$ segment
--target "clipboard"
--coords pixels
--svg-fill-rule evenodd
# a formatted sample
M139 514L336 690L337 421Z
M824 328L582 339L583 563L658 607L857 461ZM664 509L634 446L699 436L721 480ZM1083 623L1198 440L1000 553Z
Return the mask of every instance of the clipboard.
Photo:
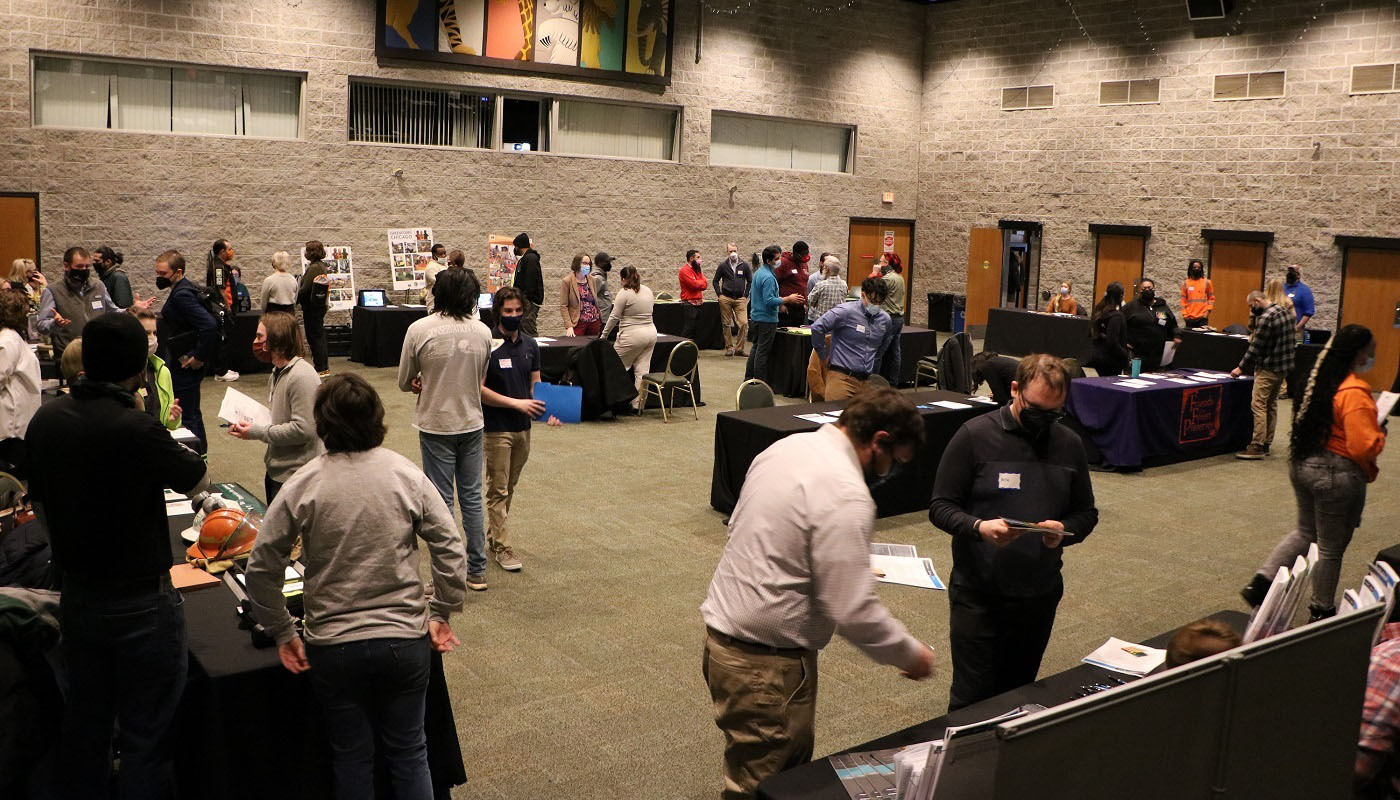
M533 399L545 402L545 409L542 415L535 420L544 421L553 416L563 423L576 424L581 422L581 409L583 389L579 386L557 385L538 381L533 388Z

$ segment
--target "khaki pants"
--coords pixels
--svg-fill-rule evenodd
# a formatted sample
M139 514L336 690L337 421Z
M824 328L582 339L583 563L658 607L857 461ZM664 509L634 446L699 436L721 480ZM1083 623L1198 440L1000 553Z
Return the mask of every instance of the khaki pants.
M614 347L625 369L633 369L635 384L638 396L632 407L639 409L644 408L643 389L643 377L649 371L658 333L653 324L644 326L631 326L620 331Z
M830 369L827 373L824 397L827 402L844 400L858 393L867 386L867 381L861 381L847 374Z
M809 358L809 362L806 374L811 402L822 402L826 397L826 386L828 371L828 365L822 361L814 348ZM826 352L830 353L830 335L826 335Z
M485 470L484 478L486 507L488 520L487 533L488 543L493 551L510 545L507 524L513 493L530 451L530 430L519 432L487 432L484 436Z
M1256 369L1255 373L1251 407L1253 415L1253 432L1251 444L1262 446L1271 444L1275 434L1277 415L1277 402L1283 382L1287 373Z
M784 770L810 761L813 752L817 681L817 652L812 650L800 657L772 654L758 654L723 643L707 633L701 669L713 700L715 721L725 738L722 800L750 800L761 781Z
M720 294L719 299L719 306L726 350L742 351L745 345L748 326L747 310L748 298L731 298ZM737 335L733 333L732 329L736 324L738 329Z

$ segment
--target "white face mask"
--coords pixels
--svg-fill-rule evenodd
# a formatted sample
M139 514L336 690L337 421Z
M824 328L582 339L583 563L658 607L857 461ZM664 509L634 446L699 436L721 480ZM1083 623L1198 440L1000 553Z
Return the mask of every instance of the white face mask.
M1360 374L1368 372L1375 366L1375 357L1373 353L1363 362L1354 369L1355 373Z
M158 346L158 340L156 336L152 334L153 335L148 335L148 354L153 355L157 352Z
M1063 295L1068 296L1070 293L1070 289L1067 287L1061 287L1059 292Z
M731 264L738 262L738 256L737 252L732 252L728 254L728 259Z

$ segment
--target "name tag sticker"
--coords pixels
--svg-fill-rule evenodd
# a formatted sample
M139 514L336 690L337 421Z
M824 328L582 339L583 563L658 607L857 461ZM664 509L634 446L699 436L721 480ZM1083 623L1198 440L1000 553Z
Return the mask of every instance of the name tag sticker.
M866 326L857 324L856 329L858 333L866 333Z
M94 300L91 304L91 309L101 311L103 307L102 301L98 300Z
M1007 473L1003 472L998 474L998 489L1005 489L1019 490L1021 487L1021 473Z
M502 369L512 369L512 360L509 358L503 358L499 360L499 367Z

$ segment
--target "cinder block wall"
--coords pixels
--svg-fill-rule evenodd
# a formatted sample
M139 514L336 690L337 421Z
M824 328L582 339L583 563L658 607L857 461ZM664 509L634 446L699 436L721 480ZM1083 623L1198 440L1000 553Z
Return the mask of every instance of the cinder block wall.
M968 228L1014 219L1043 221L1042 286L1068 277L1092 292L1095 246L1088 223L1151 225L1145 269L1174 300L1188 259L1208 254L1201 228L1269 230L1277 235L1268 253L1268 276L1281 276L1287 262L1299 262L1318 297L1317 325L1334 325L1343 258L1333 235L1400 236L1400 94L1349 95L1351 65L1400 61L1400 4L1392 1L1236 0L1238 12L1221 23L1190 23L1179 0L964 0L931 6L927 17L917 250L934 289L959 291L966 283ZM1286 69L1286 96L1281 100L1211 101L1214 74ZM1099 81L1160 77L1161 102L1153 105L1098 106ZM1055 108L1045 110L1001 111L1001 87L1054 84ZM1218 302L1243 303L1245 298L1218 298Z
M136 290L153 293L152 258L167 247L181 248L202 268L205 251L217 237L233 241L246 280L256 290L276 249L296 250L308 238L353 246L358 286L390 285L385 228L430 225L439 240L484 264L487 235L530 232L543 256L547 294L541 327L558 332L557 286L575 252L605 250L639 269L655 290L677 290L676 274L687 248L696 247L715 265L729 240L746 252L798 240L844 255L850 216L915 217L925 9L901 0L882 0L817 14L823 3L765 0L729 13L704 13L702 59L696 60L698 2L677 0L673 82L666 90L430 66L379 66L373 54L374 3L367 0L14 0L0 5L0 191L40 191L44 267L56 271L66 246L108 244L123 251ZM534 154L348 144L348 77L369 76L445 84L682 105L681 159L675 164ZM308 101L301 142L31 128L30 50L304 71ZM853 176L711 167L708 161L711 108L860 126ZM706 5L721 12L745 5L737 0L714 0ZM897 193L894 207L881 204L883 190Z

